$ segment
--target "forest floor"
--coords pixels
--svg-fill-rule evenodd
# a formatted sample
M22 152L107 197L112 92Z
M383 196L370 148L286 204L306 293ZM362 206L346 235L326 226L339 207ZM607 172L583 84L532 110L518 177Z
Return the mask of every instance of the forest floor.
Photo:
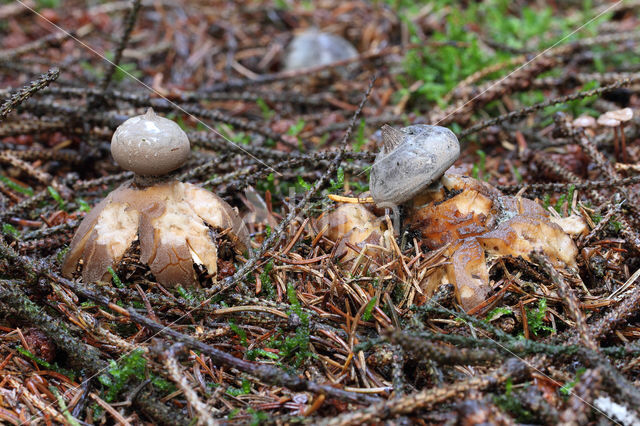
M369 424L379 422L430 424L640 424L640 405L640 256L640 30L638 1L402 1L143 1L2 0L0 8L0 423L10 424ZM92 207L133 175L114 163L109 148L114 130L127 119L148 109L176 121L190 137L192 158L173 176L219 195L245 218L252 248L235 254L221 232L217 278L196 264L196 287L161 285L145 264L136 241L100 280L83 280L81 267L70 275L61 270L75 231ZM385 123L398 129L415 124L436 124L451 129L460 141L461 153L442 188L423 206L405 204L397 217L371 204L344 203L369 196L370 169L383 143ZM327 65L284 70L290 40L311 27L341 36L355 46L356 55Z

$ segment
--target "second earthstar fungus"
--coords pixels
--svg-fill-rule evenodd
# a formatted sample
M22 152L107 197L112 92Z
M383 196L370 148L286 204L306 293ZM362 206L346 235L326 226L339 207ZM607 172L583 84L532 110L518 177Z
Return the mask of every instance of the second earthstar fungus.
M62 273L69 278L80 272L84 281L110 280L109 268L115 267L138 242L138 263L147 266L159 283L166 286L200 286L194 265L201 265L212 280L216 280L219 259L218 246L223 241L228 241L236 255L250 248L247 230L236 210L215 194L192 184L180 182L166 174L184 165L189 156L189 142L186 135L174 121L158 116L150 108L147 113L125 121L115 132L112 141L112 154L119 165L135 173L134 179L123 184L113 191L87 214L77 230L63 264Z
M417 302L428 300L442 283L454 284L457 301L466 312L484 302L491 293L488 259L505 256L520 257L529 261L531 252L542 251L558 269L576 269L577 248L569 234L583 233L587 226L579 216L562 219L554 217L535 201L521 197L507 196L489 184L452 171L445 173L459 156L459 144L453 132L441 127L420 125L398 130L385 126L383 130L383 147L372 168L370 184L373 202L379 207L392 207L397 213L402 206L403 226L418 235L417 243L428 250L442 250L443 255L448 259L423 278L419 284L422 294ZM369 207L359 204L341 206L320 221L330 231L326 235L337 243L337 254L347 253L343 260L351 261L359 255L345 247L370 247L367 255L379 265L385 265L394 251L384 249L392 246L393 233ZM335 231L339 226L342 232Z

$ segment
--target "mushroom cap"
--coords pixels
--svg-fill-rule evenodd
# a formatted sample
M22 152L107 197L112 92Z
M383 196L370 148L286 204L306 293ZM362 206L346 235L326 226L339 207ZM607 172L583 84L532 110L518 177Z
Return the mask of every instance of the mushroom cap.
M114 159L122 168L143 176L157 176L166 174L182 166L188 159L190 155L190 144L186 133L173 121L155 114L151 107L146 114L133 117L127 120L118 127L114 133L111 143L111 152Z
M609 111L604 114L604 116L623 122L630 121L633 117L633 110L630 108L624 108L617 110Z
M602 126L609 127L616 127L620 125L620 121L606 114L602 114L597 120L597 123Z
M386 125L382 129L384 145L377 157L371 169L370 184L371 195L378 206L385 207L401 204L411 199L442 176L447 169L456 161L460 153L460 145L456 136L452 131L444 127L427 125L412 125L399 130Z
M596 121L594 117L585 115L586 116L581 116L573 120L572 125L575 127L588 128L595 127L596 123Z

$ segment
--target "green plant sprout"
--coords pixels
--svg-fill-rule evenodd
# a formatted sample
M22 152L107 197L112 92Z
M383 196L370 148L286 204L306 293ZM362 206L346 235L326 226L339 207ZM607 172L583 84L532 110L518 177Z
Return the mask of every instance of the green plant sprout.
M476 150L476 154L480 157L478 162L473 164L472 173L472 177L475 179L481 179L487 181L489 177L485 170L486 164L486 153L481 150Z
M66 204L64 200L56 189L51 186L47 186L47 190L53 199L57 202L59 207L61 210L65 210L66 206Z
M84 200L81 198L77 198L75 201L78 206L78 210L86 213L90 212L91 208L89 204Z
M120 279L112 267L108 267L107 269L110 274L111 274L113 281L114 285L119 288L125 288L125 286Z
M579 381L581 377L586 370L583 366L576 371L576 374L574 380L570 381L565 384L560 388L559 389L560 394L565 395L563 396L568 396L570 395L572 390Z
M344 179L345 177L344 170L342 167L338 168L335 182L332 178L330 181L329 193L340 193L343 191L344 185Z
M21 346L16 347L16 351L27 358L33 361L40 366L45 368L49 370L55 371L68 377L73 381L75 381L76 373L70 370L59 367L56 363L50 363L38 357L32 353Z
M260 109L262 113L263 119L267 120L271 119L275 114L275 113L262 98L257 98L256 103Z
M16 183L12 180L4 176L0 176L0 181L1 181L11 189L15 191L24 195L31 196L35 195L34 194L34 190L30 187L28 187L22 186Z

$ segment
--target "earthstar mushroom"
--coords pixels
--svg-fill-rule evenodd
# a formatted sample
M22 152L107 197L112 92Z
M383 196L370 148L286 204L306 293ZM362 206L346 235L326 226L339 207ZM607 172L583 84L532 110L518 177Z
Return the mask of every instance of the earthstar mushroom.
M112 153L116 162L124 168L135 173L134 179L126 182L113 191L84 218L73 239L62 268L63 276L72 277L81 263L84 281L110 280L108 268L116 265L135 242L139 240L139 261L147 266L160 284L168 286L199 286L193 264L202 265L215 282L217 272L218 252L217 239L227 237L237 254L249 248L248 232L237 212L218 196L197 186L177 181L166 174L182 166L190 156L188 137L176 123L157 115L149 108L148 113L128 119L116 130L112 139Z
M352 246L376 248L367 256L380 266L387 263L382 257L395 244L389 230L381 226L382 222L361 204L374 201L378 207L392 207L398 218L398 205L404 205L405 224L420 235L419 243L434 253L439 252L449 260L422 278L418 286L422 303L431 297L441 284L448 282L454 285L457 301L466 312L483 304L491 292L487 262L488 257L507 256L521 257L528 261L533 251L543 251L557 268L576 268L577 248L568 233L584 233L587 225L578 217L557 219L549 217L548 212L534 201L525 198L506 196L490 184L450 171L445 173L459 156L460 148L456 137L450 130L437 126L415 125L399 130L386 126L382 128L383 146L372 167L370 183L371 199L340 197L335 200L357 204L340 206L319 223L325 226L329 238L335 241L341 254L346 251L346 241ZM344 259L355 259L356 253L348 252Z

